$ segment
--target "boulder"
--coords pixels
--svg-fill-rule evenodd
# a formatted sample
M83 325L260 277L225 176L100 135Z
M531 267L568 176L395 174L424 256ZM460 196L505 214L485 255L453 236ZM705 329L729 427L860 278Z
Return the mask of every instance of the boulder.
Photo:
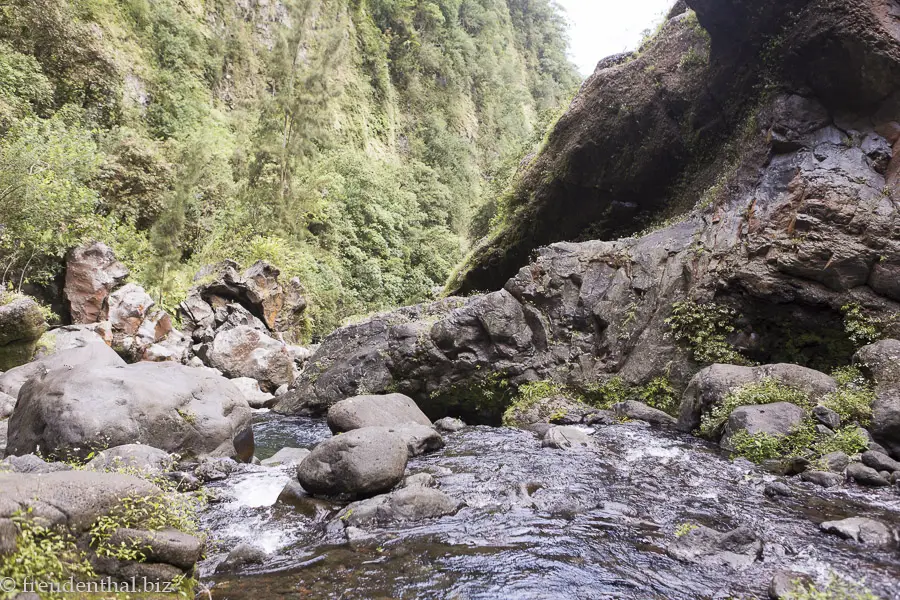
M268 557L268 553L263 549L248 543L240 543L230 551L225 559L216 566L215 573L224 573L231 572L246 566L264 563Z
M39 447L42 452L64 456L86 456L91 445L99 442L111 446L140 443L186 457L208 456L234 456L246 461L252 459L254 446L251 425L251 411L240 391L225 379L205 371L171 363L141 363L124 366L91 366L78 369L58 368L29 380L22 388L16 408L10 420L9 454L33 453Z
M770 600L787 600L793 597L794 593L798 586L808 587L814 583L813 579L808 575L791 571L780 570L776 572L773 577L768 589L768 596Z
M773 482L770 482L765 485L764 492L765 495L772 498L779 497L789 497L793 496L793 492L789 486L782 482L777 481Z
M46 462L41 458L33 454L27 454L22 456L9 456L0 463L0 471L9 471L17 473L21 473L44 474L48 473L73 470L73 467L63 462Z
M800 474L801 479L806 482L812 483L821 487L827 488L839 486L845 480L842 476L836 473L812 470L812 471L807 470Z
M410 397L397 393L385 395L369 395L359 396L343 400L335 404L328 410L327 419L328 425L333 433L344 432L365 427L381 426L386 427L407 424L414 424L430 427L431 422Z
M900 340L892 339L885 339L863 347L854 355L854 362L861 366L878 384L900 383Z
M667 547L666 552L669 556L679 561L698 564L711 567L726 566L735 569L740 569L748 567L761 558L763 547L762 541L745 526L726 533L722 533L701 525L693 528Z
M16 398L0 391L0 420L7 419L12 413L16 403Z
M812 411L812 415L818 423L834 431L841 427L841 417L833 410L821 405L816 405Z
M146 473L161 473L171 470L177 458L162 450L141 444L127 444L102 451L85 465L86 470L103 471L123 471L127 472L136 471Z
M862 463L866 466L880 472L885 471L892 473L895 472L900 471L900 462L894 460L883 453L871 451L866 451L861 456Z
M440 431L451 433L459 432L467 426L462 420L450 417L445 417L434 422L434 427Z
M433 475L427 472L423 472L408 476L402 482L401 487L413 487L417 486L424 487L435 487L437 483Z
M312 494L331 495L343 494L360 495L371 495L388 491L402 481L408 458L407 445L401 437L381 428L369 428L353 430L321 442L298 467L297 472L301 485Z
M44 334L39 343L35 358L40 359L55 353L70 349L84 347L90 344L101 343L111 347L113 341L112 330L108 320L93 324L71 325L59 327L51 330Z
M83 346L57 352L46 357L10 370L0 376L0 391L17 399L21 387L28 381L34 377L40 376L54 370L76 370L86 367L115 366L124 366L125 362L117 353L97 338L96 343L89 343Z
M585 448L594 446L594 439L588 434L579 428L568 426L551 426L544 435L542 441L542 446L546 448L560 449L564 450Z
M757 383L767 378L771 378L782 384L805 392L814 404L837 389L837 384L831 377L817 371L796 365L784 364L765 365L758 367L749 367L716 364L702 370L693 377L683 395L679 411L678 428L686 432L694 431L700 424L702 415L721 403L729 393L748 384Z
M850 463L850 457L844 452L837 451L829 453L823 456L821 460L828 469L829 471L837 473L842 473Z
M665 426L673 426L677 424L677 420L673 417L665 412L651 407L642 402L631 400L615 404L612 408L617 417L643 421L656 425Z
M8 370L29 362L33 357L38 341L47 329L47 324L43 313L39 305L32 299L28 297L20 297L7 301L6 294L0 291L0 371Z
M900 340L888 339L864 347L855 354L854 360L866 369L876 382L876 398L873 404L873 414L869 428L874 439L896 458L900 459Z
M454 514L463 506L462 502L455 500L439 490L422 486L407 486L396 491L350 504L338 517L345 527L365 527L380 524L394 524L420 521Z
M342 505L337 505L325 499L317 498L312 496L296 481L289 481L282 490L277 498L276 503L286 505L291 507L307 517L314 520L319 521L334 513Z
M882 523L871 519L859 517L854 517L846 519L820 523L820 529L825 532L835 534L845 539L850 539L866 545L883 546L891 545L896 542L894 535L888 527Z
M846 472L847 477L860 485L874 487L885 487L890 485L889 481L885 478L876 470L861 463L852 463L847 467Z
M66 271L64 291L73 323L78 324L96 323L108 319L108 306L107 301L112 291L122 284L129 275L127 268L117 261L111 249L102 243L96 242L70 250L66 257Z
M129 283L112 293L109 298L109 320L114 336L124 337L129 336L135 336L141 328L144 321L155 304L151 296L140 286L133 283Z
M231 379L231 383L237 387L241 391L251 408L257 409L266 408L271 408L275 401L275 396L261 390L258 382L254 379L245 377Z
M556 395L543 398L530 402L521 401L512 405L503 415L503 424L507 426L523 428L538 422L551 422L556 417L572 413L582 416L589 411L589 407L582 402L560 395Z
M140 552L144 555L144 561L150 563L162 563L174 566L184 570L191 569L202 557L204 546L203 540L176 530L168 528L154 531L147 531L128 528L121 528L110 534L109 545L116 547L127 547L140 548Z
M406 443L410 459L426 453L438 450L444 447L444 442L442 437L433 427L416 424L403 424L392 427L387 427L381 428L401 438Z
M158 308L150 295L140 286L130 283L112 293L109 298L109 317L113 340L113 346L120 352L136 360L150 360L159 362L168 360L181 361L189 341L181 334L174 329L171 318L165 311Z
M298 465L310 454L309 450L301 448L287 448L279 449L271 458L261 460L261 465L271 467L284 465L289 466L294 466Z
M257 380L261 389L267 392L272 392L282 385L291 383L295 375L295 368L293 360L285 345L257 330L242 325L222 332L217 335L210 346L206 359L206 364L217 369L230 378L247 377Z
M740 407L732 412L728 419L720 444L725 449L734 450L730 443L732 436L740 431L745 431L751 435L760 434L766 434L778 437L786 436L799 427L806 417L806 412L803 408L787 402L779 402L770 404Z

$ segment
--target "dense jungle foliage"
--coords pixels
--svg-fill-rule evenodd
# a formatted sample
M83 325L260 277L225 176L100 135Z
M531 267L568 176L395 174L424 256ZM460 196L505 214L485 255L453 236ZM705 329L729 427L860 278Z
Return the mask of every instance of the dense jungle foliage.
M230 257L246 264L261 257L278 265L286 276L299 276L309 293L312 337L325 333L350 316L429 298L463 254L471 238L487 231L492 202L575 90L579 79L566 57L565 21L551 0L9 0L0 4L0 263L6 286L47 283L59 274L65 250L86 239L106 241L165 308L180 301L199 266Z

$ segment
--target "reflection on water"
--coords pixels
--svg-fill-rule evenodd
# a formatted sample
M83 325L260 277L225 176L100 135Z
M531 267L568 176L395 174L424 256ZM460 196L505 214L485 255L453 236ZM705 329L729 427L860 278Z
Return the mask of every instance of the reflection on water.
M896 550L866 548L820 533L817 526L823 520L859 515L900 523L900 497L893 491L825 490L791 480L793 498L773 500L762 494L765 482L773 478L742 462L733 463L691 438L630 423L596 429L597 450L573 452L544 449L532 434L512 429L476 427L445 435L446 449L411 461L407 473L433 472L442 490L468 504L458 514L435 521L373 530L370 537L347 545L337 534L326 532L327 516L308 517L289 507L274 504L277 492L293 474L290 468L251 467L220 485L225 499L205 514L205 522L222 549L205 560L203 575L215 599L250 600L285 598L538 598L674 600L763 597L773 571L787 567L816 574L834 570L855 578L863 577L884 599L900 598L900 557ZM764 539L763 560L743 572L684 564L665 556L664 549L681 523L703 524L722 531L746 524ZM331 434L321 420L259 415L255 430L261 458L285 445L309 447ZM250 541L274 553L269 563L239 575L211 575L213 568L238 541Z

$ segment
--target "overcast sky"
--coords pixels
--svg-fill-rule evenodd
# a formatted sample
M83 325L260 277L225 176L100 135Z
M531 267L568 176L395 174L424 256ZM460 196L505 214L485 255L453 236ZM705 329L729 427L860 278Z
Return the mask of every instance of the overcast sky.
M570 32L572 57L582 74L586 76L592 73L597 63L604 57L635 48L640 41L644 30L653 27L660 22L664 15L676 0L555 0L564 7L571 24Z

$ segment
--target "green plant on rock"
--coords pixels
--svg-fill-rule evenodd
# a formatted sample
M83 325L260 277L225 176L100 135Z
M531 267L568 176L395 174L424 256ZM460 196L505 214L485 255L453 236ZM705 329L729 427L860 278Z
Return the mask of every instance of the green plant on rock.
M799 581L795 581L792 588L785 597L785 600L881 600L878 596L862 584L833 577L824 588L820 588L813 584L805 584Z
M608 379L603 382L587 386L583 395L585 401L592 406L602 409L609 409L615 404L628 400L632 392L632 388L620 377L616 376Z
M722 402L701 417L700 434L710 438L721 430L731 413L739 407L788 402L804 408L811 408L808 396L802 391L783 384L772 378L766 378L759 382L744 385L726 395Z
M758 464L769 460L806 455L815 438L815 430L811 422L805 421L787 435L783 436L773 435L762 432L751 434L745 430L741 430L732 435L729 442L733 449L732 456L740 456Z
M570 394L566 387L553 381L546 380L542 381L532 382L519 386L516 397L503 414L503 425L514 425L518 414L529 410L541 401L551 397Z
M12 554L0 557L0 578L8 578L19 584L25 580L58 583L73 578L77 581L91 579L97 577L86 556L77 546L71 535L64 530L43 526L33 521L32 508L25 511L19 511L11 518L18 530L16 541L16 551ZM16 593L0 592L0 598L7 600L15 597ZM55 599L64 597L59 594L50 594L44 597Z
M695 361L704 364L720 363L747 364L747 359L740 355L727 340L727 336L735 331L734 322L737 316L736 312L729 307L713 303L701 304L691 300L673 303L671 316L664 321L670 326L674 339L689 349Z
M643 386L638 390L638 394L642 401L649 406L663 411L671 415L675 415L678 411L680 404L680 398L675 388L667 376L660 376L653 379L647 384Z
M882 323L878 318L867 315L861 305L857 303L850 303L842 306L841 310L844 316L844 328L849 338L858 346L863 346L877 341L882 338Z
M676 538L680 538L690 533L691 531L699 529L699 526L692 523L681 523L676 529L674 533Z
M872 406L876 396L874 387L857 367L843 367L833 370L832 376L838 384L838 389L825 397L822 402L824 406L836 412L844 423L856 422L863 426L869 425L872 415Z
M812 447L813 455L819 458L833 452L842 452L850 456L865 451L869 446L869 440L858 426L850 425L839 429L831 436L820 436Z

